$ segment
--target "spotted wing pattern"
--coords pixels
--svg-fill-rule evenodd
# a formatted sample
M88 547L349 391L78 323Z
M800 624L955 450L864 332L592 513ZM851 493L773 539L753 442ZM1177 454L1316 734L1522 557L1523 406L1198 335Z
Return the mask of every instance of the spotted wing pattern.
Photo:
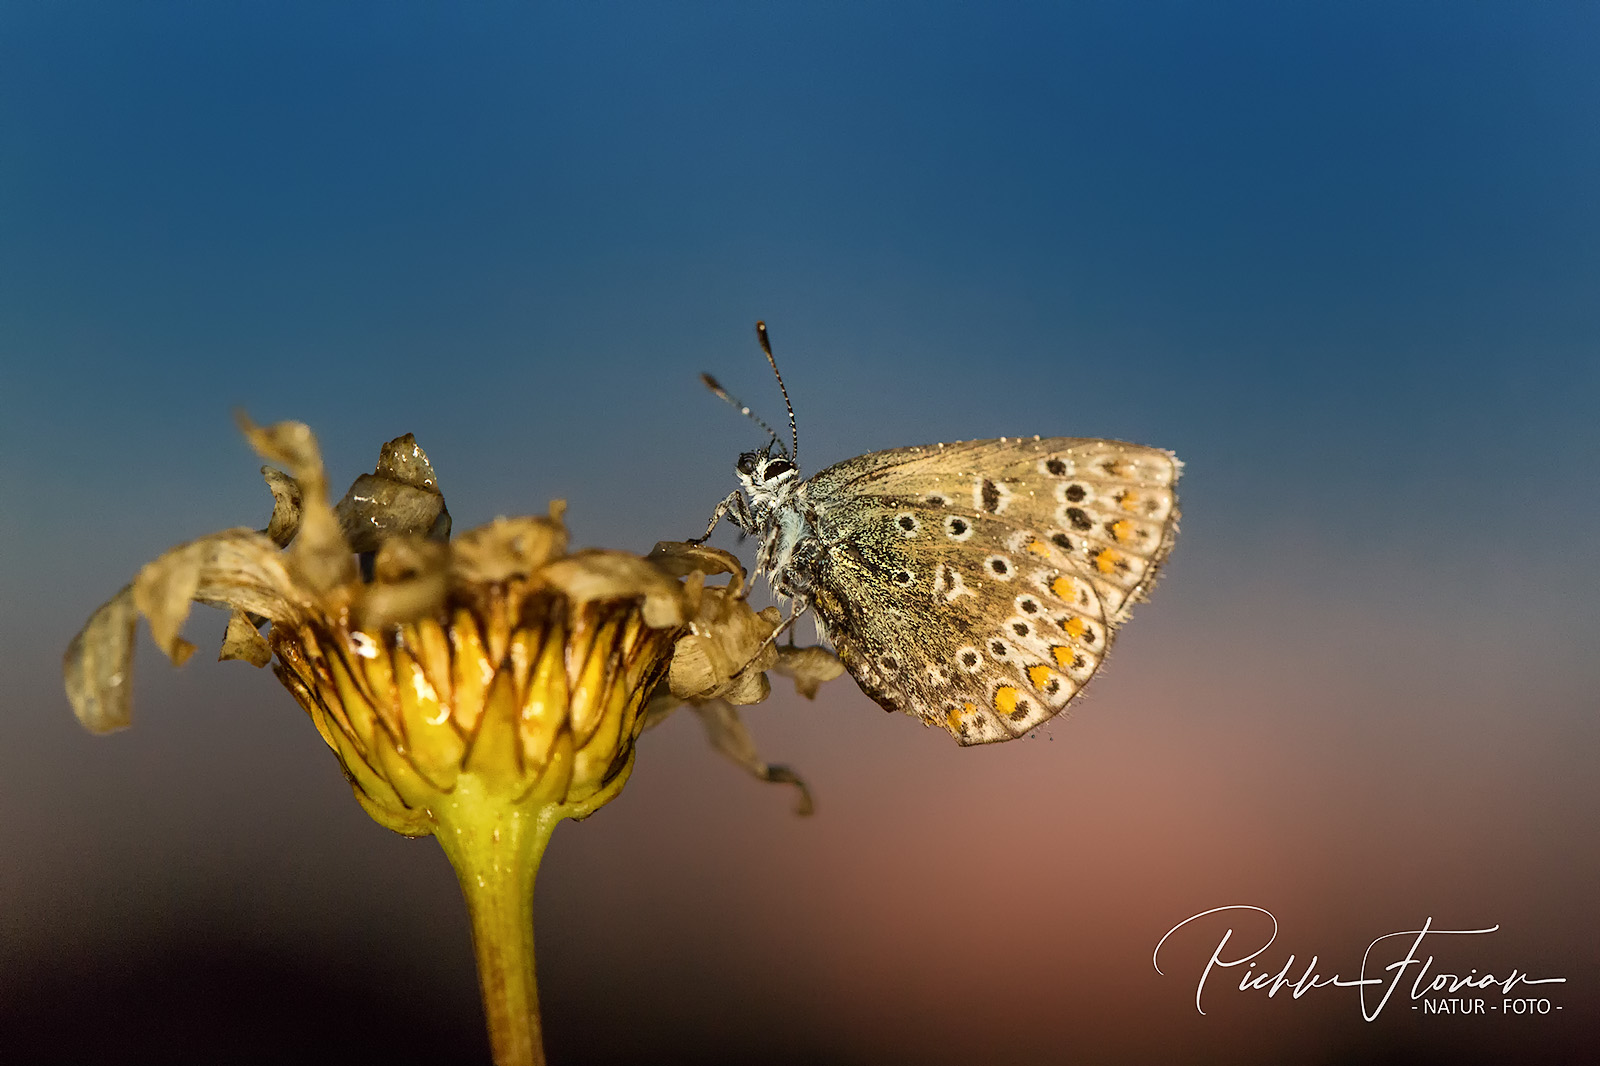
M823 545L813 573L812 606L821 628L863 690L888 710L902 710L949 730L962 745L999 741L1026 734L1061 711L1099 669L1118 626L1151 586L1175 539L1179 514L1174 489L1182 464L1167 451L1114 441L1076 438L1004 438L900 449L861 456L824 470L801 486L799 500Z

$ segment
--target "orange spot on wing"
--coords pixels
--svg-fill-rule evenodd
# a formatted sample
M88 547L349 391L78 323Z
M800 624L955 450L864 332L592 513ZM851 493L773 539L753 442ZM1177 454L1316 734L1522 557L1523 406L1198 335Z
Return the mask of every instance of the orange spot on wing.
M1058 664L1064 668L1070 667L1076 657L1076 651L1068 646L1063 645L1052 647L1051 652Z
M1125 543L1133 538L1136 528L1131 521L1124 519L1112 523L1111 532L1117 541Z
M1026 545L1026 551L1042 557L1048 556L1049 552L1049 547L1044 541L1035 539Z
M1122 554L1114 549L1107 548L1101 550L1095 554L1094 561L1097 568L1101 573L1110 574L1117 568L1117 564L1123 560Z
M1042 690L1049 680L1051 672L1047 666L1040 664L1029 667L1027 672L1031 683L1036 689Z
M1119 503L1122 509L1129 512L1133 512L1138 510L1141 502L1141 497L1137 493L1129 491L1120 495L1119 499Z
M1062 576L1055 578L1050 587L1052 592L1061 599L1068 602L1075 601L1077 594L1077 589L1071 578Z
M967 701L957 708L952 708L947 712L946 719L949 728L952 733L959 733L963 720L976 713L977 707L973 702Z
M1087 630L1087 626L1083 619L1074 616L1062 625L1063 630L1074 640L1080 640Z
M1020 690L1011 686L1002 686L995 691L994 698L994 705L997 711L1003 715L1008 715L1015 711Z

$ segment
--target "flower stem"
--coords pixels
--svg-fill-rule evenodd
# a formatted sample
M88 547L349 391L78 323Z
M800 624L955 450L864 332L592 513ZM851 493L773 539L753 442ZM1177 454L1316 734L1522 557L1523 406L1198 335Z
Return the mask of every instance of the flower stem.
M454 790L434 810L437 838L456 871L468 909L493 1062L498 1066L542 1066L545 1062L535 974L533 919L533 892L539 865L554 826L566 814L558 804L514 804L471 773L461 773Z

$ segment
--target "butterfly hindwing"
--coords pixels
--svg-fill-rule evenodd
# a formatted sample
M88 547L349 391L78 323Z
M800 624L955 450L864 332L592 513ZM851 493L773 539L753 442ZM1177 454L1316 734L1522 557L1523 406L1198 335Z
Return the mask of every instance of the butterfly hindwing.
M1173 542L1178 514L1173 488L1181 466L1168 452L1119 442L1074 438L975 441L871 453L826 469L800 487L799 500L823 548L813 563L811 607L857 682L879 703L942 726L966 744L1008 739L1031 730L1059 712L1094 674L1130 604L1148 590Z

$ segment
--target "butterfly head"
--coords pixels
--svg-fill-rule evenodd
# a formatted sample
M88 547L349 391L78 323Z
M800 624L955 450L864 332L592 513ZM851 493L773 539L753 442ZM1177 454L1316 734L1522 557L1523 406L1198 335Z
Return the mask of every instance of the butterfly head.
M772 352L764 321L756 324L758 339L783 395L791 429L792 449L784 447L775 431L752 412L750 408L736 400L711 375L702 373L701 380L713 393L733 406L767 432L771 438L761 450L742 453L736 464L736 472L749 499L759 513L763 505L781 504L792 494L800 479L796 463L798 452L798 435L792 406Z
M792 458L779 447L778 454L772 454L774 445L770 443L760 450L741 454L736 464L736 473L745 491L753 501L769 500L774 502L788 494L799 480L799 472Z

